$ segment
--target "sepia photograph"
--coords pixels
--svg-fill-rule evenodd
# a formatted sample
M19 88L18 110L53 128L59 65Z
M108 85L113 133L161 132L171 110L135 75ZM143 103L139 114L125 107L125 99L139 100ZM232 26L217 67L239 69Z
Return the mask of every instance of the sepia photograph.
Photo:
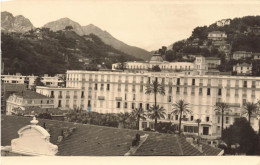
M13 160L42 158L37 164L47 162L53 158L69 159L78 162L83 158L88 158L100 164L107 164L110 159L119 163L134 164L141 164L141 158L148 164L153 164L165 156L165 162L184 160L196 163L200 160L231 158L245 158L236 164L246 164L253 158L260 161L260 0L243 1L173 0L158 1L154 0L70 0L1 0L1 156L3 164L16 164ZM220 164L227 164L227 160Z

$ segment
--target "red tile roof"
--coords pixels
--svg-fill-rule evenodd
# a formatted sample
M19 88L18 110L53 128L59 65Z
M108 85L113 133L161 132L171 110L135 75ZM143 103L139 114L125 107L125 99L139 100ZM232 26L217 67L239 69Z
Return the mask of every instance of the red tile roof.
M90 125L79 124L54 120L40 119L36 119L40 122L38 125L42 126L44 121L51 136L49 141L58 146L58 151L57 155L64 156L122 156L129 151L132 141L135 137L136 133L139 133L141 136L145 134L149 134L147 139L134 155L193 155L191 156L200 155L205 155L201 153L194 147L187 142L184 137L176 135L155 133L151 132L147 132L127 129L121 129L109 127ZM10 145L12 139L18 138L17 131L24 126L29 125L32 118L28 117L10 116L2 115L1 120L1 140L2 146ZM65 128L71 128L75 126L76 130L69 137L65 138L62 142L58 143L57 140L61 133L61 130ZM215 152L211 151L210 153L217 155Z

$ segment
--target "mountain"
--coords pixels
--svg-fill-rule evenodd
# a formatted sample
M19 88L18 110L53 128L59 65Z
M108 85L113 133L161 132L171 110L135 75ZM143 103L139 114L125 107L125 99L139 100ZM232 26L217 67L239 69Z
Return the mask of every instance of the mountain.
M74 31L78 34L80 35L84 35L85 34L80 24L76 22L71 20L68 18L63 18L59 19L60 20L50 22L44 25L43 27L48 28L53 31L57 31L65 29L66 26L72 26Z
M6 32L16 32L23 33L28 31L34 28L33 24L30 21L30 20L21 15L16 16L14 17L11 13L4 11L6 12L1 12L1 31Z
M31 74L38 75L45 74L53 75L59 73L64 73L68 70L98 70L100 67L106 69L111 69L113 63L121 62L121 60L132 61L141 60L137 58L124 53L106 44L96 35L92 34L81 36L74 31L68 30L53 32L46 28L32 30L28 33L2 33L1 39L2 59L4 63L4 74L13 74L18 72L25 75Z
M150 59L150 58L152 54L149 52L143 49L125 44L125 43L115 38L110 34L107 32L102 30L98 27L92 24L86 26L82 26L78 23L73 21L68 18L64 18L51 22L49 22L42 27L49 28L54 31L62 30L67 26L72 26L74 31L78 34L81 35L88 35L92 33L99 37L104 43L109 45L127 54L132 55L139 58L146 60Z

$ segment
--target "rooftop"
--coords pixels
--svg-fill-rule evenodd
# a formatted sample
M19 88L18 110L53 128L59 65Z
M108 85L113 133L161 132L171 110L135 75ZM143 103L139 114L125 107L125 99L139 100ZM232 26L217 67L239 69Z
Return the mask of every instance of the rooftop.
M219 31L213 31L208 33L216 33L221 34L225 34L225 32Z
M220 58L216 57L205 57L206 60L220 60Z
M209 154L205 147L205 152L202 153L197 149L191 145L186 141L184 136L181 136L169 134L164 134L149 132L134 130L126 129L122 129L100 126L81 124L54 120L40 119L36 119L39 121L38 125L42 126L45 122L46 129L49 130L50 138L50 142L58 146L58 156L122 156L129 151L132 141L138 132L141 136L147 134L149 135L146 141L141 146L134 155L189 155L193 156L198 155L217 155L223 150L217 149L212 147ZM17 131L21 128L25 126L30 124L31 119L30 117L8 116L2 115L1 120L1 140L2 146L10 145L12 139L18 138ZM77 129L71 135L60 142L57 142L58 136L60 136L61 130L64 128L72 128L74 127Z
M50 97L45 96L30 90L26 90L19 92L15 92L14 94L18 96L23 97L25 99L46 99Z

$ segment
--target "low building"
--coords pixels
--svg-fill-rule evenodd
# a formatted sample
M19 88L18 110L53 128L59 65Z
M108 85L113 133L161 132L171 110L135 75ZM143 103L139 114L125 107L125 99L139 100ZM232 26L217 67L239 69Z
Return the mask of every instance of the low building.
M241 51L237 51L235 52L234 52L232 57L234 58L232 59L239 60L240 59L251 58L253 54L252 52Z
M24 84L15 84L5 83L1 83L1 114L6 114L6 101L10 95L16 92L21 92L26 90L26 85Z
M227 37L226 33L221 31L211 31L213 32L209 32L208 35L208 39L213 40L225 40Z
M54 76L50 76L47 74L43 74L45 75L41 77L41 83L42 81L44 85L53 87L62 86L62 85L64 82L60 76L64 76L62 74L58 74Z
M32 89L33 86L35 81L38 76L30 75L26 76L19 74L21 73L17 73L14 75L1 75L1 79L2 83L19 84L28 84L26 85L28 89ZM42 77L41 78L41 83L42 81L44 85L49 86L64 86L65 75L63 74L58 74L54 76L48 76L48 74L46 74Z
M121 129L102 126L89 125L77 123L57 121L56 120L38 119L34 118L29 125L31 118L15 116L2 116L1 130L2 134L1 139L1 156L22 156L26 155L45 156L219 156L224 154L223 150L206 144L196 144L189 139L182 135L166 134L126 129ZM133 146L132 143L138 133L140 136L140 141L137 146Z
M194 68L195 64L191 62L172 62L164 61L161 55L159 54L154 54L150 60L149 62L140 62L136 61L132 62L126 62L123 64L124 72L144 73L151 71L154 66L159 66L162 72L176 72L181 73L187 75L192 75L197 74L197 72L195 66ZM122 64L120 63L116 63L112 65L112 70L117 70L122 69Z
M238 64L233 66L233 72L236 72L238 76L239 75L252 75L252 64L242 63L243 64Z
M221 66L221 62L220 58L216 57L205 57L207 65L208 65L208 69L216 69L220 64Z
M83 88L67 88L55 87L51 87L37 86L36 88L36 92L45 96L52 98L54 98L54 106L55 108L59 108L63 110L71 109L80 108L84 109L83 104L84 103L86 98L85 89ZM87 90L91 90L93 89L89 89ZM89 99L91 99L90 97ZM87 110L86 108L85 110Z
M32 106L38 106L42 108L54 108L54 99L29 90L27 90L23 91L14 93L11 95L9 97L6 101L6 114L9 115L14 114L19 110L24 110L25 107Z
M232 20L229 19L224 19L217 21L216 24L218 27L223 27L227 25L230 25L230 21Z
M17 84L26 84L26 86L29 90L30 89L34 86L34 82L37 77L37 76L32 75L24 76L19 73L14 74L16 75L1 75L1 79L2 83Z
M260 53L253 53L254 60L260 60Z

